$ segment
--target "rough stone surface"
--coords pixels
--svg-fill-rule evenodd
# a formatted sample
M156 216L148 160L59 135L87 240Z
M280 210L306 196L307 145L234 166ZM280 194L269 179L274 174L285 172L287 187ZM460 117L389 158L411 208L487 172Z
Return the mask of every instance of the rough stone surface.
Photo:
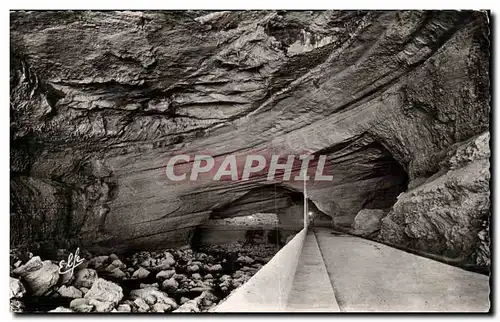
M241 256L237 258L237 262L238 262L249 265L253 263L254 261L253 259L247 256Z
M171 278L164 281L163 281L162 285L162 289L163 289L169 293L174 292L176 291L179 285L179 283L173 278Z
M19 313L23 312L25 308L24 303L17 299L10 299L10 311L14 313Z
M125 273L118 268L114 268L110 273L109 276L120 279L125 277L127 276L126 273Z
M489 184L490 180L489 161L489 133L485 133L466 142L459 144L447 160L442 163L441 175L429 178L425 183L401 195L388 216L382 220L382 226L379 238L385 241L446 256L461 262L489 265L489 238L487 229L490 215L490 191Z
M72 300L70 303L70 309L71 309L76 312L80 312L85 313L90 312L93 310L94 306L89 304L89 300L85 298L79 298Z
M104 301L100 301L95 299L90 299L89 304L94 306L96 312L107 313L105 312L110 312L114 309L115 303L111 302Z
M175 270L162 270L164 271L160 271L156 276L156 280L157 279L161 281L163 280L172 278L175 274Z
M120 304L119 306L118 304L117 311L122 312L131 312L131 308L129 304Z
M58 292L62 297L73 298L79 298L83 297L83 292L75 287L73 286L66 286L64 285L59 288Z
M23 296L26 292L26 290L24 286L20 280L10 277L9 288L10 288L9 293L9 299L16 298L22 298Z
M118 285L112 282L105 280L99 277L94 283L90 289L85 295L85 298L90 300L92 299L104 302L112 302L116 304L123 298L122 288Z
M93 268L98 269L102 268L107 261L109 261L109 256L103 255L102 256L98 256L93 258L89 261L88 266Z
M156 288L141 288L143 289L138 289L130 291L130 297L133 301L134 300L138 298L144 299L148 297L148 296L152 296L157 299L156 300L157 303L167 304L171 306L173 308L177 308L178 306L174 299L170 298L167 294L161 291L160 291Z
M175 260L173 256L173 255L168 252L165 252L163 258L159 264L156 268L157 269L165 270L175 265Z
M172 312L177 313L196 313L200 312L199 306L200 304L200 299L198 298L194 298L196 299L190 300L180 306L175 310Z
M75 273L75 279L73 283L73 285L80 288L83 287L89 289L91 288L98 276L96 271L92 269L83 269L76 272Z
M162 313L171 311L172 307L170 305L161 303L157 303L153 305L152 308L154 312Z
M133 273L132 278L135 279L143 279L147 277L150 273L149 271L141 267Z
M74 312L71 309L60 306L55 309L49 311L49 313L67 313Z
M366 235L367 236L375 232L380 230L381 224L381 219L386 215L386 211L379 209L361 209L358 213L354 219L353 228L356 234Z
M59 279L59 267L48 260L42 262L39 256L34 256L27 263L19 267L13 271L14 274L21 277L30 288L32 295L37 296L43 295L45 293L54 286L55 286Z
M364 208L389 209L408 185L413 188L436 174L449 148L489 129L489 65L488 18L485 12L457 11L242 11L214 12L194 11L172 12L88 11L64 12L16 11L10 15L11 173L11 245L27 241L65 241L74 239L107 248L150 247L168 242L186 244L194 228L206 222L213 213L226 214L232 203L251 198L241 213L257 209L270 213L277 207L279 217L294 205L291 192L301 192L302 182L278 182L279 199L270 192L264 200L254 198L266 182L258 175L245 182L213 181L207 178L170 184L163 171L170 157L179 153L215 155L217 164L229 154L235 154L238 160L249 154L326 154L332 182L310 182L309 199L337 225L351 226L357 213ZM468 234L471 215L458 213L426 219L408 192L394 209L393 224L383 224L383 237L407 244L406 238L423 240L414 245L419 248L433 240L433 251L441 252L449 246L451 254L464 249L466 257L477 250L479 237ZM471 194L459 195L460 189L433 190L434 198L464 204ZM451 174L458 182L469 180L459 167ZM459 164L468 158L449 161ZM177 169L182 173L188 164ZM407 236L399 239L388 235Z
M208 269L210 272L215 273L219 272L223 270L222 266L220 264L217 264L210 266Z
M149 307L149 306L145 301L143 298L136 298L134 301L135 306L136 304L137 310L137 311L141 313L148 312L150 308Z

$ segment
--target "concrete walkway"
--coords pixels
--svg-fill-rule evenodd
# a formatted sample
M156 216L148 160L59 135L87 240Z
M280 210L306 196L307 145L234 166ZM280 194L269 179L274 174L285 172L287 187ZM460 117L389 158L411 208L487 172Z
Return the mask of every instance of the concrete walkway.
M336 300L322 256L314 233L310 229L306 236L295 274L290 294L288 298L286 312L339 312L340 310Z
M346 235L334 235L330 229L314 228L318 242L340 310L361 312L376 311L381 312L386 311L449 312L487 312L489 308L489 280L488 276L467 271L374 242L357 237ZM303 298L315 297L316 287L311 285L308 291L300 293ZM304 248L309 253L312 250Z

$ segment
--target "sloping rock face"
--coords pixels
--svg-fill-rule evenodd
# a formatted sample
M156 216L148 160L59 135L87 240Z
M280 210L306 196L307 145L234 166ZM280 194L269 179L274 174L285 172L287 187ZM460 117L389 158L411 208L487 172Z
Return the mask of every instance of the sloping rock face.
M455 259L460 262L473 263L483 266L489 266L490 262L489 243L490 191L489 186L490 179L489 162L490 152L489 145L490 133L486 133L466 142L458 145L449 157L441 163L442 170L436 175L430 178L423 184L401 195L388 216L383 219L379 238L386 241L416 249L423 250Z
M193 228L208 220L213 209L225 209L234 201L269 184L300 193L303 182L272 182L258 175L247 181L214 181L203 177L196 181L168 181L164 169L170 157L181 153L214 155L217 164L230 153L242 158L249 154L303 154L326 155L333 181L308 183L309 197L319 209L339 224L350 226L357 212L364 208L390 209L400 193L438 172L440 163L451 146L489 129L488 15L480 12L347 11L115 12L11 12L11 222L13 246L26 241L74 241L116 249L122 247L152 247L159 244L188 242ZM189 171L188 164L178 172ZM267 198L274 200L272 191Z

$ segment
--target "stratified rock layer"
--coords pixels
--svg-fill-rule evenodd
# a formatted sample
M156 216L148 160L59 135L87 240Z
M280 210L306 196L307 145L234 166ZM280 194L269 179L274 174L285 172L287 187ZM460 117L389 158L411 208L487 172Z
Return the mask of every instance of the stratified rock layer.
M213 155L218 165L229 153L241 158L249 154L282 155L309 153L326 155L332 182L309 182L309 196L320 211L333 218L334 224L350 226L359 210L366 208L390 209L401 192L419 185L437 172L449 148L489 129L489 62L488 19L486 13L465 11L333 11L127 12L75 12L11 12L11 243L72 241L115 249L189 242L193 229L208 220L213 210L230 209L231 203L257 193L272 183L255 208L260 212L273 212L274 207L286 210L292 203L274 204L273 183L258 175L247 181L215 181L203 176L196 181L170 182L163 170L171 156L181 153ZM480 238L458 238L471 216L462 212L446 219L449 227L462 227L436 239L432 225L405 227L415 212L409 204L405 211L395 209L403 220L384 230L404 231L428 246L432 238L436 252L451 243L453 251L474 249ZM302 192L302 182L277 182L279 191ZM489 171L485 161L475 171ZM176 169L181 173L189 168L187 164ZM458 169L454 176L467 176Z

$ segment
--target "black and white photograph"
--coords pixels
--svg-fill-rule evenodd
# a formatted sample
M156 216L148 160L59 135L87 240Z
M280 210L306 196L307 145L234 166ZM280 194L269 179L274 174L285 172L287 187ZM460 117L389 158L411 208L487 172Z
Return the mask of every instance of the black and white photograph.
M10 311L14 316L35 314L124 314L315 313L492 313L492 281L492 114L492 39L494 14L485 10L264 9L260 10L187 10L9 9L9 144L9 224L9 292Z

